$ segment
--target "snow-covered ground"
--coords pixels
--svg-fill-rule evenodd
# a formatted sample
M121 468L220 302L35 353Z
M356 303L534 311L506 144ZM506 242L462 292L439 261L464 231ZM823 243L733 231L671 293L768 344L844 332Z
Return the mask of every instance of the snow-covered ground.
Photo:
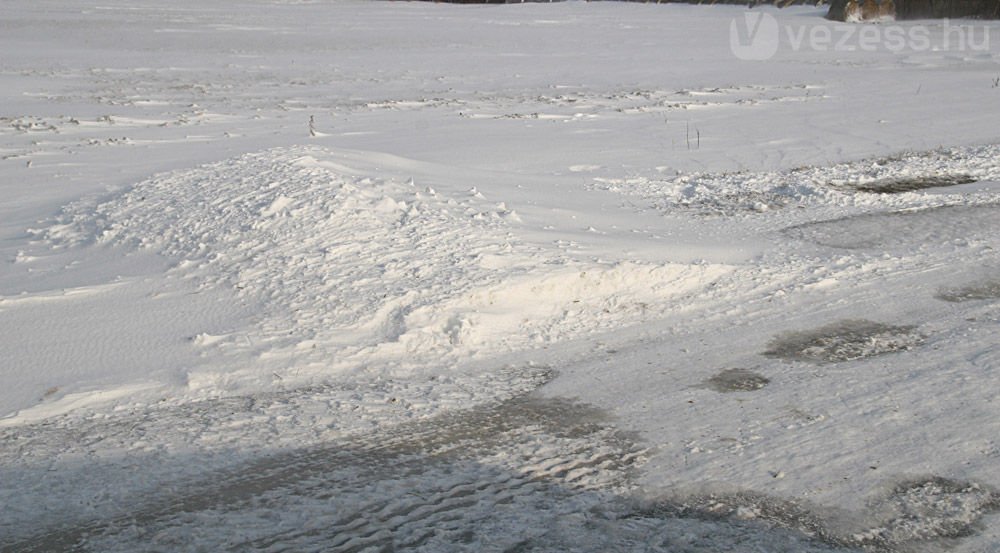
M0 551L939 551L986 552L1000 549L1000 183L1000 23L961 22L991 41L962 48L953 21L833 25L820 8L760 9L781 31L778 52L764 61L741 61L732 47L745 7L570 2L500 6L278 0L172 1L5 0L0 21ZM889 36L895 30L928 39L870 51L860 34Z

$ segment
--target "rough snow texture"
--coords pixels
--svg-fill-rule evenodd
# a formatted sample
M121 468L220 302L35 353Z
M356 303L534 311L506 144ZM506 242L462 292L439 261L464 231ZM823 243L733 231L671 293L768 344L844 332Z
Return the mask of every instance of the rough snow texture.
M595 179L594 187L637 196L650 201L665 212L688 208L696 213L730 216L790 207L837 208L842 211L861 208L923 205L932 206L949 201L946 197L909 194L918 190L954 186L973 182L997 180L1000 176L996 161L1000 153L1000 146L990 145L919 153L913 153L828 166L804 167L772 172L696 173L669 178ZM902 197L886 196L899 193Z

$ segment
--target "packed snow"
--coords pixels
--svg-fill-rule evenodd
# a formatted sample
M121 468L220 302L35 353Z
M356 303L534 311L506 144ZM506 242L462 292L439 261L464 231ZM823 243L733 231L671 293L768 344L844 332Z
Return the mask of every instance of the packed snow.
M1000 549L1000 249L1000 143L992 107L1000 98L1000 23L962 22L990 40L956 45L956 22L830 23L822 9L575 2L494 6L399 2L240 0L210 3L115 0L84 6L65 0L7 0L0 19L0 325L0 551L937 551L980 552ZM730 41L747 14L772 18L783 37L773 58L744 62ZM926 33L927 47L861 48L859 27L878 35ZM825 32L841 42L793 41Z

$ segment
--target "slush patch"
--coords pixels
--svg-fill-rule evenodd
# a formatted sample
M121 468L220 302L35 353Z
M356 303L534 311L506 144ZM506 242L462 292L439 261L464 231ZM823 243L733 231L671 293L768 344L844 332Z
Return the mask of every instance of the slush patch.
M755 372L745 369L734 368L736 369L726 369L706 380L705 384L708 388L721 393L725 393L758 390L766 386L771 380Z
M866 320L844 320L812 330L785 333L775 337L769 344L764 356L794 361L802 361L818 363L831 362L842 362L871 357L888 353L908 350L922 343L925 337L917 331L915 326L894 326Z

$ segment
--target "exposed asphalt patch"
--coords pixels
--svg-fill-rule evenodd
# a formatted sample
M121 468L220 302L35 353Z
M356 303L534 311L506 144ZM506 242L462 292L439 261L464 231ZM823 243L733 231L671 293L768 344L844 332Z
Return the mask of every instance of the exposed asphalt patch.
M843 320L816 329L786 333L776 336L769 344L763 355L770 357L793 361L802 361L818 363L850 361L898 351L905 351L922 343L925 337L917 331L915 326L896 326L865 320Z

